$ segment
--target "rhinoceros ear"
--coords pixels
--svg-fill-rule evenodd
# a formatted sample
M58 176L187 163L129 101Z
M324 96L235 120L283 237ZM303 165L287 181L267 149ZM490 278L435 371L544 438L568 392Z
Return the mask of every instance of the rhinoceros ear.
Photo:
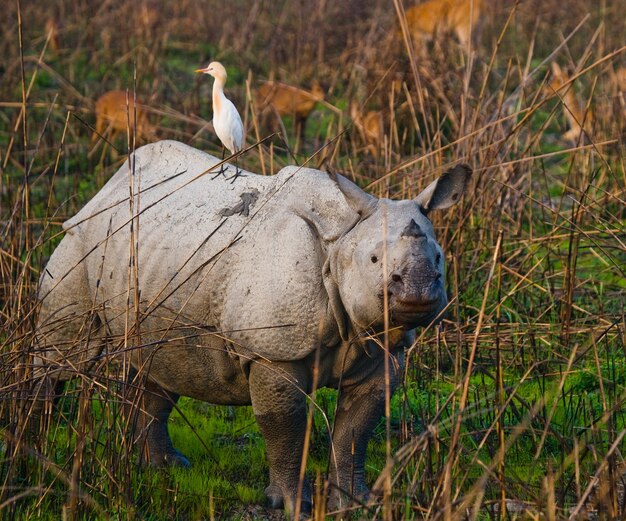
M466 189L472 170L468 165L463 164L455 166L452 170L445 173L439 178L433 182L416 197L415 199L425 213L435 209L445 209L457 203L461 198Z
M335 182L345 198L349 206L363 218L372 214L375 210L378 200L377 198L367 193L343 176L332 171L328 170L329 177Z

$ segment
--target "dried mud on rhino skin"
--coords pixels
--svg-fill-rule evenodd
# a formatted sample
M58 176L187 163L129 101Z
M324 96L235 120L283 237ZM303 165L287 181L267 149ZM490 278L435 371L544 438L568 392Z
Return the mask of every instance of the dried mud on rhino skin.
M243 200L232 208L225 208L220 211L219 214L220 217L228 217L237 214L248 217L250 208L256 201L258 199L259 193L257 189L252 189L252 192L245 192L240 195L240 197Z

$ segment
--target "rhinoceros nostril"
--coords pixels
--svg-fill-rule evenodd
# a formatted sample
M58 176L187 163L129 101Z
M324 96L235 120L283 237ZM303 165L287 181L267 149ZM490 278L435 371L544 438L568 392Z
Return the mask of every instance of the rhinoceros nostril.
M402 282L402 277L399 275L394 273L393 275L392 273L391 280L394 282L398 283Z

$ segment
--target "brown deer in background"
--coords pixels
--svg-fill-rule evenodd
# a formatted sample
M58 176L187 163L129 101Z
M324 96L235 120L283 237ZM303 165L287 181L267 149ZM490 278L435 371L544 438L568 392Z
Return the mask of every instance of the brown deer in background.
M108 137L111 141L120 133L126 134L130 128L131 135L136 128L136 140L147 141L155 138L155 128L150 124L147 112L138 99L136 106L133 94L120 90L111 90L99 97L95 104L96 120L95 132L92 136L92 143L100 137Z
M378 158L380 152L380 148L384 141L384 124L382 111L363 111L355 100L351 102L350 109L350 115L354 125L358 131L360 136L368 151L374 158Z
M620 67L611 72L610 81L610 92L613 103L613 113L618 119L619 128L622 132L626 132L626 66Z
M48 40L48 49L53 53L58 55L60 47L59 36L59 26L54 18L50 18L46 20L45 31L46 37Z
M466 51L471 38L476 38L475 34L478 32L484 6L484 0L428 0L411 7L405 11L407 27L414 42L418 47L422 43L433 40L440 34L452 33L456 36L462 49Z
M324 100L324 91L318 83L314 81L311 91L309 91L290 85L273 81L268 81L257 88L255 96L255 104L260 117L267 114L268 111L273 112L278 120L282 116L290 116L294 118L296 133L300 142L304 142L305 128L306 122L310 114L315 108L318 102Z
M593 114L577 96L573 87L573 82L570 75L563 70L556 62L552 62L551 66L552 74L551 80L546 88L549 95L559 94L558 95L562 101L564 114L569 128L562 136L563 140L577 143L585 134L590 137L593 118Z

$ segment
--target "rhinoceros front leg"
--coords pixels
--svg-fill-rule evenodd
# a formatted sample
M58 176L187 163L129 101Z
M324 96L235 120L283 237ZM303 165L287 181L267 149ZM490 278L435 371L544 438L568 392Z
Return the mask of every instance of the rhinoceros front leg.
M295 364L258 362L251 365L249 381L252 404L256 419L266 443L266 449L270 470L270 484L265 491L270 507L275 508L284 507L290 513L295 509L306 427L306 390L308 386L305 373ZM312 509L310 485L306 479L302 486L300 512L308 512Z
M334 455L331 455L331 473L330 477L331 491L329 502L329 509L336 509L347 506L351 498L366 498L369 492L365 482L365 473L364 469L367 445L375 427L384 413L385 399L385 373L384 360L381 355L379 363L370 374L368 369L360 380L351 379L340 389L333 440ZM390 357L389 392L393 393L398 383L398 372L394 356Z

